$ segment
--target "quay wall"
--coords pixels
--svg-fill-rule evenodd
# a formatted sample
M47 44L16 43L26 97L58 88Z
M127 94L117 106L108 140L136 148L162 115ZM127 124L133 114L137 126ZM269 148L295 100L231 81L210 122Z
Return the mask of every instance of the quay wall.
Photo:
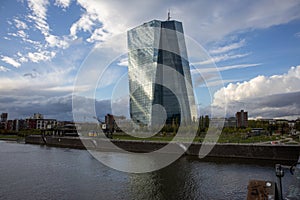
M235 158L260 159L268 160L289 161L297 161L299 156L300 150L300 145L282 145L260 144L215 144L214 146L211 144L205 144L207 148L213 148L207 156L210 157ZM43 137L35 135L33 136L27 136L25 139L25 143L32 144L36 144L60 147L83 149L92 149L104 151L114 151L117 149L111 147L111 143L104 139L84 138L81 139L77 137L59 137L49 136ZM160 149L168 144L167 142L147 141L135 141L115 140L111 140L115 145L127 151L138 152L149 152ZM186 156L187 155L199 156L199 151L202 145L201 143L192 143L185 152ZM171 147L173 145L175 152L177 151L179 146L183 146L176 143L171 143ZM184 146L188 146L186 145L183 143Z
M37 144L51 146L67 148L86 149L79 137L63 137L47 136L43 137L39 135L30 135L25 138L25 143L30 144Z

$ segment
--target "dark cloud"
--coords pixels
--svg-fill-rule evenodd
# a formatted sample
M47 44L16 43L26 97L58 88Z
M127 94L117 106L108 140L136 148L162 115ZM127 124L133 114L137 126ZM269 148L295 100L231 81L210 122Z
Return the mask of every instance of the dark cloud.
M294 92L292 93L288 93L271 95L266 97L260 98L258 100L262 106L269 107L275 107L279 108L281 107L285 107L289 105L293 105L298 108L300 108L300 92Z
M25 77L36 78L36 74L30 73L25 73L23 76Z
M72 95L66 95L68 96L45 97L37 97L32 99L25 97L20 97L20 99L11 97L0 97L0 112L9 112L9 119L22 118L26 118L31 116L35 113L39 113L43 114L47 118L52 118L60 120L73 120L72 107ZM83 108L84 110L84 105L90 104L95 107L96 111L98 117L103 119L107 113L111 113L110 102L109 100L96 101L93 99L82 97L74 97L78 101L82 102Z
M37 69L32 69L32 72L26 73L22 76L26 77L35 78L39 75L40 75L40 72L37 71Z
M11 102L10 103L17 101L17 98L16 97L12 97L0 96L0 101L1 105L3 103Z

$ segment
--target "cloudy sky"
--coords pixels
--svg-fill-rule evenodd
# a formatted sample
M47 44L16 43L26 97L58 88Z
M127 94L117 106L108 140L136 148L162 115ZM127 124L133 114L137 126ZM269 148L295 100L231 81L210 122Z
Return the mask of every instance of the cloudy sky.
M0 8L0 112L8 112L11 119L28 117L34 113L39 112L50 118L65 119L72 119L72 96L78 72L85 73L81 69L90 59L91 51L100 45L121 44L113 38L117 35L125 35L127 30L153 19L165 20L167 16L167 11L171 10L171 18L182 22L186 36L203 48L209 57L205 59L196 59L190 60L192 69L198 69L202 75L192 72L193 83L201 116L210 112L211 107L223 109L227 105L227 116L231 116L240 109L246 109L251 117L278 118L282 117L297 118L300 114L300 11L300 1L296 0L226 1L226 3L218 1L162 1L158 0L146 1L131 0L127 1L83 0L1 0ZM110 111L110 99L114 84L122 77L126 79L126 54L121 50L114 66L110 68L106 73L104 81L98 83L96 99L97 114L101 116ZM88 73L84 77L89 80L99 81L99 72ZM118 101L124 105L121 109L126 110L126 101ZM105 51L100 59L106 57L109 52ZM217 70L211 66L213 62L217 66ZM80 90L85 91L83 86Z

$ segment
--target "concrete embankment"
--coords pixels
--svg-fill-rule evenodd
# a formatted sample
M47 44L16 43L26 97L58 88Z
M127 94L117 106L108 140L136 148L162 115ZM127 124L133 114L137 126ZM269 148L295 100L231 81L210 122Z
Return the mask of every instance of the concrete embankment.
M43 137L39 135L30 135L25 138L25 143L32 144L37 144L51 146L62 147L67 148L86 149L80 138L74 137L55 137L49 136Z
M207 146L204 148L213 148L207 156L210 157L236 158L259 159L269 160L288 161L297 161L299 156L300 150L300 145L279 145L257 144L206 144ZM113 151L117 149L112 148L111 143L104 139L88 138L64 137L56 137L48 136L44 137L38 136L28 136L25 140L26 143L31 144L38 144L51 146L72 148L85 149L92 149L104 151ZM154 151L160 149L164 147L169 143L165 142L149 141L135 141L115 140L111 141L120 148L127 151L138 152L149 152ZM191 155L198 156L200 148L204 146L200 143L194 143L189 146L185 151L184 147L188 145L184 144L180 145L174 142L170 144L174 147L173 149L180 147L187 155Z
M7 137L9 138L0 138L0 140L5 141L16 142L20 143L24 143L25 142L24 138L11 138Z

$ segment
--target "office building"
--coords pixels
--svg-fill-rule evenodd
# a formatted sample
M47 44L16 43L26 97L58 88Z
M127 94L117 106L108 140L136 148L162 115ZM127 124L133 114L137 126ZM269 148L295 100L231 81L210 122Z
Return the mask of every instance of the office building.
M166 110L166 124L171 124L175 122L188 124L197 118L197 109L196 109L189 64L183 30L182 23L174 20L161 21L157 20L152 20L128 31L128 70L129 80L130 102L130 115L133 121L141 125L155 125L161 116L161 108L153 109L153 105L161 105Z

